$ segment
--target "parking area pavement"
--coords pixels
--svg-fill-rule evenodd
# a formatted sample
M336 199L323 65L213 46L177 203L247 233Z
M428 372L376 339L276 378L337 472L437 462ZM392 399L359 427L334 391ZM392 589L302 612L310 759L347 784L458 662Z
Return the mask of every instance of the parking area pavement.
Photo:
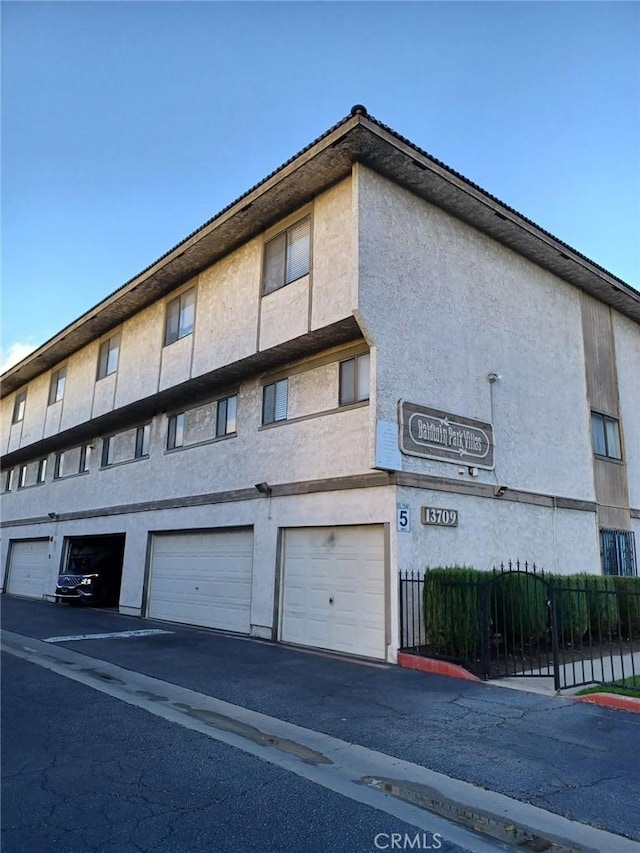
M295 649L271 643L96 611L2 597L2 628L36 639L161 628L169 632L120 640L92 639L62 643L75 651L403 759L587 823L640 840L640 775L636 767L640 750L640 716L587 705L565 698L543 696L411 671L393 666L373 665Z

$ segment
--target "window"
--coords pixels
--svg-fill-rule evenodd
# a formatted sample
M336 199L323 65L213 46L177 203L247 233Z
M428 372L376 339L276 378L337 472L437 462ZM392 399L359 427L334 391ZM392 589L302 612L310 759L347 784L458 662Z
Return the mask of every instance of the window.
M66 380L66 368L65 366L52 374L50 387L48 404L51 405L63 399Z
M13 424L20 422L24 419L26 404L27 391L18 393L15 399L12 421Z
M39 461L37 470L36 483L44 483L46 475L47 460L48 459L44 458Z
M12 490L13 482L13 474L15 470L11 469L6 472L5 483L5 491L8 492Z
M619 426L619 420L596 412L591 412L591 419L592 437L594 453L597 455L619 460L622 460Z
M84 445L80 447L78 473L83 473L88 471L91 448L89 445Z
M99 354L97 372L97 380L101 380L107 376L116 372L118 365L120 342L120 335L118 334L101 344Z
M167 449L174 449L183 446L184 440L184 429L185 417L184 413L179 413L169 417L168 426Z
M150 435L151 424L147 424L137 428L136 432L135 449L135 459L149 455Z
M269 424L287 419L288 387L288 380L284 379L263 387L263 408L262 421L263 425Z
M191 288L167 304L164 346L169 345L193 332L195 311L195 288Z
M263 294L268 294L308 274L310 267L310 217L306 217L267 242L264 249L263 280Z
M64 451L56 454L55 458L54 467L54 479L61 478L64 474Z
M339 405L343 406L369 399L369 378L370 356L369 353L340 362Z
M111 435L103 439L101 465L105 467L112 465L114 461L115 447L115 436Z
M600 542L602 566L604 575L633 576L637 575L636 557L634 535L633 531L620 530L600 529Z
M18 489L23 488L26 484L27 468L26 464L19 467L18 480Z
M232 434L236 432L237 398L235 395L218 401L217 407L216 430L216 437Z

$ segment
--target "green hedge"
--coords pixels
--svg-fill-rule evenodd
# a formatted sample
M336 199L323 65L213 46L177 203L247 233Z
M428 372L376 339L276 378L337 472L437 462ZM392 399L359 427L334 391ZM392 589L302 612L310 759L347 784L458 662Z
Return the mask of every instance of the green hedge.
M470 567L452 566L426 570L423 594L424 616L428 644L435 653L463 659L476 656L480 647L482 636L479 615L480 610L478 600L479 592L485 573L481 573Z
M538 640L545 635L549 624L549 614L547 584L540 575L525 573L506 573L495 575L490 584L492 633L506 638L511 642L523 641L527 643Z
M621 635L626 638L635 638L640 637L640 577L613 577L613 582L618 594L618 601Z
M479 654L482 642L481 614L483 601L489 606L490 636L503 636L512 641L534 642L545 636L549 626L549 589L555 590L558 635L562 642L578 643L590 631L593 638L615 636L640 637L640 578L625 578L582 574L566 575L482 572L467 566L427 568L424 589L424 616L428 643L434 652L456 658L470 658Z

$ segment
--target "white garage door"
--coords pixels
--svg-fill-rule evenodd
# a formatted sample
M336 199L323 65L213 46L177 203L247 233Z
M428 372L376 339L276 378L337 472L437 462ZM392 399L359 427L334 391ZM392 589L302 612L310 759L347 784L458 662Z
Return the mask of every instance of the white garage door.
M253 543L252 531L244 529L236 531L159 534L153 535L147 615L152 618L249 634L252 569Z
M42 598L46 591L45 586L49 567L48 553L49 543L47 539L13 541L10 546L9 569L7 585L7 592L17 595L34 598Z
M381 659L385 659L385 599L384 534L382 525L287 529L284 533L283 588L281 615L281 637L282 641Z

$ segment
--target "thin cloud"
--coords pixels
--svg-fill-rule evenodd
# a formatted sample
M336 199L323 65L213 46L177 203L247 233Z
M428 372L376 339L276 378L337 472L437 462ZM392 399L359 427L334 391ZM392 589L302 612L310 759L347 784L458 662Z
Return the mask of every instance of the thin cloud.
M35 344L20 342L15 342L6 347L0 347L0 374L2 374L27 356L37 348Z

